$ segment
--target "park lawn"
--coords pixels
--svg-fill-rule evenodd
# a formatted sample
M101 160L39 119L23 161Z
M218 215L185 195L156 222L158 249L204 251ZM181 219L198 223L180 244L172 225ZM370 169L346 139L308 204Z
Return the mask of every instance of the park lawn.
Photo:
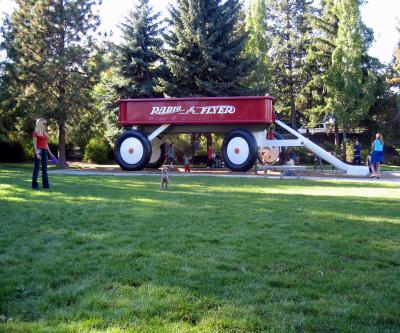
M158 191L159 177L70 176L50 175L51 191L31 191L30 186L31 170L2 166L0 172L0 332L400 332L400 185L381 182L322 181L207 177L171 177L173 191Z

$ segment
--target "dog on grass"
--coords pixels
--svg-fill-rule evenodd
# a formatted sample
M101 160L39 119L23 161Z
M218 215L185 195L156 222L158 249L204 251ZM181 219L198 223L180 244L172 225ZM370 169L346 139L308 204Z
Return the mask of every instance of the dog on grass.
M160 190L161 190L165 187L166 189L170 189L169 184L169 171L167 167L163 167L162 170L160 186Z

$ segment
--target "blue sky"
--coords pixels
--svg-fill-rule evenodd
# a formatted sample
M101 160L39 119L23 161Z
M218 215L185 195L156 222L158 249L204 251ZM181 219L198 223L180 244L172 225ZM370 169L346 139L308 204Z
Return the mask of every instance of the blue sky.
M366 4L362 6L362 12L363 20L368 27L372 28L374 32L375 40L369 52L373 56L377 57L383 62L387 63L392 59L394 50L397 44L400 40L400 33L396 30L396 26L400 26L400 0L368 0ZM134 6L135 0L104 0L100 9L100 13L102 21L102 31L113 31L114 38L118 40L119 34L118 25L129 10ZM157 11L165 11L169 3L176 1L174 0L150 0ZM0 12L12 12L13 0L0 0Z

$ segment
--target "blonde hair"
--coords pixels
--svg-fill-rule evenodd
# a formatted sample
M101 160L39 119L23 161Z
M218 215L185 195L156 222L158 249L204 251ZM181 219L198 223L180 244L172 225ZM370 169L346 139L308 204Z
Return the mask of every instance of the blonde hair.
M378 141L379 139L382 145L384 144L384 143L382 134L379 132L377 133L376 134L376 138Z
M38 136L44 136L46 133L44 124L46 121L46 119L42 118L40 118L36 120L36 122L35 131Z

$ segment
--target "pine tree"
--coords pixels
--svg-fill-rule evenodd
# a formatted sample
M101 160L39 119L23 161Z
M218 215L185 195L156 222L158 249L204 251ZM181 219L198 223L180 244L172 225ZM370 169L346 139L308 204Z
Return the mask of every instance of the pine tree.
M98 56L92 35L99 23L99 18L93 11L94 6L100 4L101 0L17 0L18 7L10 17L10 29L7 33L7 55L13 63L18 74L16 85L20 87L20 95L16 97L15 108L24 108L30 111L31 118L43 116L56 121L59 133L59 165L66 166L65 151L66 129L67 123L72 124L80 118L79 114L91 104L91 90L97 79L98 68L97 64Z
M274 70L274 85L275 90L274 94L277 98L277 102L276 107L278 111L289 115L292 128L297 128L298 116L299 111L296 105L296 96L298 96L301 89L306 83L307 77L304 65L307 44L309 40L310 27L307 20L307 16L310 11L310 4L305 0L267 0L267 4L271 12L271 20L269 32L271 37L271 51L272 63Z
M162 96L155 91L156 79L161 73L161 59L159 54L162 47L162 41L159 37L160 33L159 13L154 14L148 0L140 0L137 4L135 10L131 11L126 19L126 22L121 25L123 39L124 41L121 45L117 46L117 65L118 71L123 79L120 86L116 87L118 94L121 98L150 97Z
M164 36L168 46L164 56L170 76L160 81L160 89L168 96L221 96L244 95L250 91L241 84L250 70L250 62L245 58L243 53L247 37L238 24L240 15L241 5L238 0L178 0L176 6L170 9L170 32Z
M253 94L263 95L270 93L272 85L272 65L269 55L270 43L270 39L268 35L268 24L269 10L265 0L252 0L249 5L246 15L246 30L249 36L245 50L247 56L254 59L252 69L249 76L245 81L247 85L253 92Z
M389 73L390 77L388 78L388 82L391 86L395 86L400 87L400 39L399 41L394 52L394 56L389 69ZM400 36L400 22L399 20L399 25L397 28L397 30Z
M312 75L302 89L300 94L303 98L303 106L305 118L305 122L313 124L319 121L323 121L327 119L333 119L332 111L327 104L327 93L326 89L327 83L327 72L332 63L332 54L335 49L338 30L338 18L333 11L335 0L321 0L319 8L315 9L309 19L313 32L310 39L310 43L307 49L307 54L305 60L305 65L310 69L308 70ZM339 146L339 139L337 126L336 125L335 141Z
M373 87L376 81L376 76L374 72L365 65L365 60L368 44L371 40L370 32L362 22L359 8L360 6L360 0L338 0L335 4L334 11L339 20L338 29L338 36L336 42L336 47L332 55L332 64L327 73L327 85L329 97L328 102L329 107L333 110L336 120L343 129L343 155L346 160L346 149L347 133L350 128L357 125L361 119L363 119L374 101L374 92Z

